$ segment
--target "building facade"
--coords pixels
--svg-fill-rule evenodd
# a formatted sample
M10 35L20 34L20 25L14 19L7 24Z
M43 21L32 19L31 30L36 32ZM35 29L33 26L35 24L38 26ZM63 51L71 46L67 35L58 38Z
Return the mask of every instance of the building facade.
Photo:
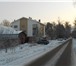
M36 36L41 37L45 36L45 25L41 23L40 24L40 19L39 21L33 20L33 19L29 17L30 18L21 17L23 18L21 18L17 20L15 20L11 23L11 27L15 29L17 31L25 31L28 37L32 37L35 36L38 37Z

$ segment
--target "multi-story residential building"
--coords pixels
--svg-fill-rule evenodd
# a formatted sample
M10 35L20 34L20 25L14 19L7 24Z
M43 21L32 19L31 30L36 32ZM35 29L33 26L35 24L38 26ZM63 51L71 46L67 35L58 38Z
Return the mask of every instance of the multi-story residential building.
M39 21L33 20L31 17L27 18L23 17L17 20L15 20L11 23L11 27L15 29L17 31L25 31L28 37L38 36L43 37L41 36L45 36L45 25L40 22L40 19Z

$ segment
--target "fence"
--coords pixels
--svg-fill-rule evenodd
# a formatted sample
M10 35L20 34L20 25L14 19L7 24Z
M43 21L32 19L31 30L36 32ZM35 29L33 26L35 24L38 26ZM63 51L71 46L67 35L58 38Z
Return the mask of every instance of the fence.
M0 39L17 39L18 38L18 34L0 34Z
M19 44L18 35L19 34L0 34L0 49L9 48L10 47L14 47L18 45Z

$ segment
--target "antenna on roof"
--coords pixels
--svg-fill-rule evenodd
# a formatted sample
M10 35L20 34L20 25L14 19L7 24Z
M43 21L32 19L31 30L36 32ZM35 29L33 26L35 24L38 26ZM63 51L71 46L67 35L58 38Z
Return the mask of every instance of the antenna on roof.
M30 16L29 19L32 19Z
M40 22L41 22L40 18L39 21Z

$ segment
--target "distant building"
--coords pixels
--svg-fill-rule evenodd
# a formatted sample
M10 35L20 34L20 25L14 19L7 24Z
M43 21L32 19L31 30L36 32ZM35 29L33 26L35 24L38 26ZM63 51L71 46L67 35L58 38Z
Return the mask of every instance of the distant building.
M23 17L17 20L15 20L11 23L11 27L15 29L17 31L25 31L28 37L39 36L37 37L41 36L39 37L45 36L45 25L40 22L40 19L39 21L33 20L31 17L27 18Z

